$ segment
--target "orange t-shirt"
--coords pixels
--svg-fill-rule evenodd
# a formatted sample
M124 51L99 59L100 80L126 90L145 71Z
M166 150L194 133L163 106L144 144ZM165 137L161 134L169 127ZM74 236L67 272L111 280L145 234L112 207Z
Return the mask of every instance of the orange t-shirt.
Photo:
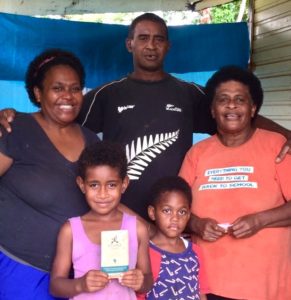
M193 197L192 212L200 217L210 217L221 223L232 223L239 217L269 209L282 205L291 199L291 156L289 155L279 164L275 164L275 158L285 141L284 137L276 133L257 129L251 139L241 146L235 147L227 147L221 144L217 136L210 137L194 146L189 150L185 158L179 175L186 179L192 188ZM253 300L286 300L291 299L291 227L283 227L279 228L265 228L249 238L237 239L227 235L212 243L198 239L197 242L203 250L208 281L211 293L231 298Z

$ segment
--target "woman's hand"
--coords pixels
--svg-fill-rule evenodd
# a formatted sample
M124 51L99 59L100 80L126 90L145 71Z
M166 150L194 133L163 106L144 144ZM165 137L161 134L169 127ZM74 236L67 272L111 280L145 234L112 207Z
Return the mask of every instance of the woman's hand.
M226 230L219 226L219 225L217 221L213 219L209 218L201 218L192 214L191 219L189 225L190 230L194 233L201 237L204 241L214 242L226 234Z
M249 214L251 215L246 215L237 219L233 224L230 230L230 233L233 237L238 238L246 238L251 236L255 234L260 230L262 229L262 225L258 214Z
M141 270L137 269L133 269L128 271L123 274L120 280L121 285L126 286L133 289L135 291L139 291L142 287L144 280L144 276Z

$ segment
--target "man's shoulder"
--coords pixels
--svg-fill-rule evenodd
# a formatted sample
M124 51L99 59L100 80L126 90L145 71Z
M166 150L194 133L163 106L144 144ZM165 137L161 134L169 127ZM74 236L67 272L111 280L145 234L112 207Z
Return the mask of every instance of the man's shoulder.
M88 91L85 95L87 97L91 97L99 93L109 91L113 89L119 88L124 85L123 84L127 82L128 77L124 77L118 80L114 80L110 82L105 83L102 85Z
M176 77L169 74L169 80L173 81L174 84L178 85L183 88L190 89L188 90L193 91L200 94L205 95L204 88L204 87L194 82L186 81L182 79Z

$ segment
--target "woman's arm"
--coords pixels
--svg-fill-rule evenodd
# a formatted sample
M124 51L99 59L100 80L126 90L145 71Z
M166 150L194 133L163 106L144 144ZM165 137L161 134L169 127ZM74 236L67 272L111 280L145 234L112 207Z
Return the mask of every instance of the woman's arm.
M253 235L264 228L268 228L281 227L291 226L291 201L290 201L280 206L253 214L248 215L238 218L233 224L231 229L231 233L234 237L239 238L243 238L248 237Z
M81 293L86 292L95 292L105 287L105 285L109 282L108 275L100 271L94 270L89 271L83 276L79 278L75 279L69 279L69 274L71 266L72 260L72 233L70 223L66 222L61 229L58 237L56 255L53 264L51 275L50 290L51 294L57 297L71 298Z

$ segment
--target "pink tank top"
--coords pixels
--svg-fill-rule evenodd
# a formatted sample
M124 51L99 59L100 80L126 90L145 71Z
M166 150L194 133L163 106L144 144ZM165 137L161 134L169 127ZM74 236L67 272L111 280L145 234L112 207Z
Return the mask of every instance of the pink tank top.
M72 230L73 240L72 259L74 271L74 277L78 278L84 275L88 270L95 269L100 270L101 246L91 242L88 238L84 230L80 217L75 217L69 219ZM84 293L71 298L73 300L89 300L93 299L112 300L120 299L125 300L132 300L136 299L135 292L131 289L120 285L117 279L112 279L108 285L103 289L94 293ZM133 269L136 267L138 246L136 226L136 217L124 213L123 215L122 224L120 229L127 229L129 234L129 269Z

